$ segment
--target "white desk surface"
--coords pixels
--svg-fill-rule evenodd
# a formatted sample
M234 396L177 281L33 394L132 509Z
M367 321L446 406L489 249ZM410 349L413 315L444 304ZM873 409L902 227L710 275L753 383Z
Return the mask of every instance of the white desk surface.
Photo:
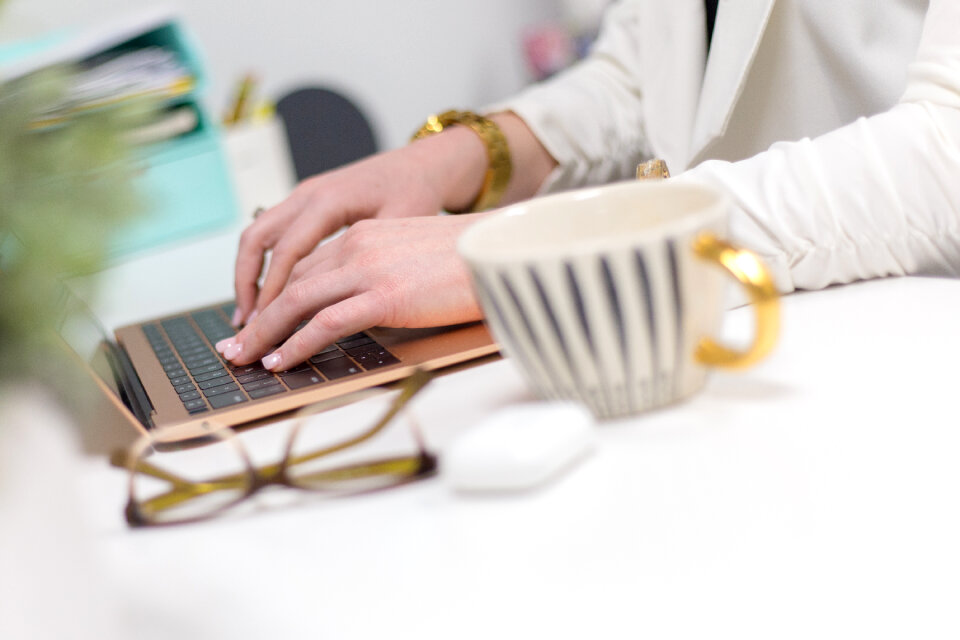
M132 531L123 522L126 475L95 458L75 458L64 490L81 520L59 523L83 558L23 577L19 598L43 637L75 637L80 620L95 638L720 638L942 638L960 636L960 508L960 432L955 404L960 343L960 281L909 278L873 281L785 298L782 339L772 358L746 373L715 373L702 394L681 405L633 419L601 424L597 450L563 478L536 491L508 496L468 497L451 492L440 477L401 489L346 500L307 499L277 506L270 497L255 511L182 528ZM429 443L439 450L493 408L530 397L512 363L504 360L437 378L418 401L417 413ZM108 275L116 283L135 273L152 274L148 297L124 299L129 319L112 296L101 297L100 307L114 324L162 310L182 293L177 268L200 247L232 242L226 235L116 268ZM279 423L243 435L257 458L265 461L277 454L288 425ZM180 303L192 303L208 292L229 294L231 267L217 264L211 282L197 283ZM58 635L52 615L69 586L80 585L67 612L69 635ZM749 311L741 308L728 314L733 329L750 325ZM62 585L41 582L47 574L60 576ZM25 548L24 558L49 556ZM53 595L30 598L31 588Z

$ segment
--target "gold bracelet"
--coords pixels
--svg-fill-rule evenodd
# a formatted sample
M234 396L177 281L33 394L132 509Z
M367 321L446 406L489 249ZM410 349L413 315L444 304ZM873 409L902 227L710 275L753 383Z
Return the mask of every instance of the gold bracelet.
M451 213L463 213L480 211L496 207L499 203L507 187L512 171L512 161L506 138L498 125L489 119L469 111L450 110L437 115L431 115L423 126L413 135L412 140L417 140L441 132L447 127L455 125L463 125L468 127L480 137L486 147L488 158L488 167L479 193L473 203L462 211L451 211Z

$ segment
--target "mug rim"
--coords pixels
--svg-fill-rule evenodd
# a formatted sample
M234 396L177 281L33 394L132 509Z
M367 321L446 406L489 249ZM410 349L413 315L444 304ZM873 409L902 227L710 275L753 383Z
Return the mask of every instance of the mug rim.
M730 206L729 196L718 188L702 184L672 179L668 181L624 181L607 185L589 187L537 197L502 208L472 225L462 234L457 243L458 253L469 262L477 264L504 264L554 258L561 256L575 257L595 254L599 251L606 251L663 242L665 238L686 235L697 229L705 228L717 220L725 220ZM486 241L489 236L513 224L520 217L560 215L549 210L559 201L566 205L580 201L633 192L646 194L663 191L677 193L692 192L707 196L708 200L704 205L663 223L631 230L625 233L580 239L576 241L530 247L491 248Z

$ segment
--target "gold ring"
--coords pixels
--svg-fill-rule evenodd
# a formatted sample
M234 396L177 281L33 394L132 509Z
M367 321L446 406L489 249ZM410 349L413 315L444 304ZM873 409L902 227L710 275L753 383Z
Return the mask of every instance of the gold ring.
M661 159L654 159L638 164L635 177L639 180L646 180L665 179L670 177L670 173L665 161Z

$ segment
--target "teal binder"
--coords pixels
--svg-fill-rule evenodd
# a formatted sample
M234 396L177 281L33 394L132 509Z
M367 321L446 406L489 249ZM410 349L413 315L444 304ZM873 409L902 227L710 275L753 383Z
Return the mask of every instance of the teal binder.
M5 69L1 75L8 78L52 64L67 62L84 62L100 57L153 48L169 51L188 72L191 79L176 95L165 99L164 110L193 112L192 128L162 140L138 146L134 160L135 180L143 209L124 226L106 231L111 235L109 258L114 259L229 225L238 219L238 206L220 127L207 114L200 100L205 82L204 68L198 50L178 20L170 14L153 13L138 15L90 32L59 31L41 38L0 48L0 66Z

